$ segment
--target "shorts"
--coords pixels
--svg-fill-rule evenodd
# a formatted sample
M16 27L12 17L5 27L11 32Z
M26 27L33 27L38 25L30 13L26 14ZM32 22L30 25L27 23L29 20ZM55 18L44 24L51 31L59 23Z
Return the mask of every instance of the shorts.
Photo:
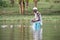
M38 22L34 22L32 28L33 26L33 30L38 31L41 29L41 25L39 21Z

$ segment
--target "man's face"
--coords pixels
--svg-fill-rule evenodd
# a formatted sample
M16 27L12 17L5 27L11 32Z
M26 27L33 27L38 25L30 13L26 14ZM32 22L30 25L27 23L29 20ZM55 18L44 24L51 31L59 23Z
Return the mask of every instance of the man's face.
M34 13L38 12L36 11L38 10L33 10Z

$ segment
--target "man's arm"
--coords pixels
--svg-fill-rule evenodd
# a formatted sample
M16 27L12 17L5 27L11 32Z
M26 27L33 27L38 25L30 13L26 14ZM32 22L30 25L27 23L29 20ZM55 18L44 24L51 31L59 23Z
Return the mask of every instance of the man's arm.
M34 22L40 21L40 14L39 13L35 14L38 16L31 21Z
M33 22L36 22L37 20L35 18L31 21Z
M41 25L43 25L42 22L42 17L40 13L40 19Z

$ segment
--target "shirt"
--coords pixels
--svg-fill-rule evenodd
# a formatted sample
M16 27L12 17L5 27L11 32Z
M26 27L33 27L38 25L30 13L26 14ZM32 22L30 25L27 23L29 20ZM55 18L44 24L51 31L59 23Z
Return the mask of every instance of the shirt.
M40 21L40 22L42 26L42 21L41 12L40 14L37 10L37 13L33 13L35 14L35 20Z

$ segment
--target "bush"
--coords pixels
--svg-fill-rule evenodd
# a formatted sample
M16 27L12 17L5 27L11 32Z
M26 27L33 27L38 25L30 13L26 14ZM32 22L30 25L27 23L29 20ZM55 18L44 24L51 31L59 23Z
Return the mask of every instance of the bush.
M3 3L2 0L0 0L0 5L1 7Z
M4 1L0 0L0 6L2 7L6 7L7 5L6 1Z
M49 0L46 0L46 2L49 2Z
M11 6L9 2L0 0L0 7L10 7Z

